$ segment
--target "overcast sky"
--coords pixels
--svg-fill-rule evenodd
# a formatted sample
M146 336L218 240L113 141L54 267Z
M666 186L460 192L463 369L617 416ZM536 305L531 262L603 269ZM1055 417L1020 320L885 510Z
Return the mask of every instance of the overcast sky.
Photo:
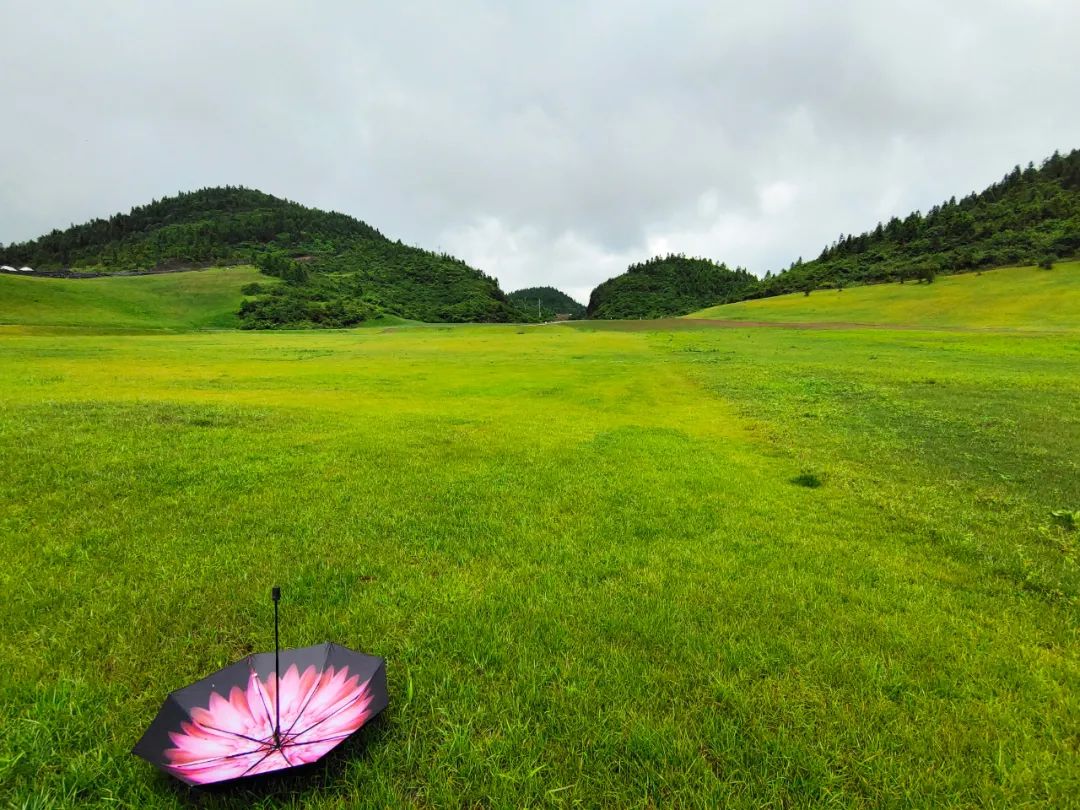
M667 251L706 256L762 274L816 253L839 234L871 228L880 220L982 188L1017 164L1080 146L1080 5L1076 0L980 0L681 2L557 2L307 3L23 2L0 0L0 241L10 243L197 186L240 184L363 219L393 238L458 255L498 278L505 290L550 283L585 301L591 288L636 261Z

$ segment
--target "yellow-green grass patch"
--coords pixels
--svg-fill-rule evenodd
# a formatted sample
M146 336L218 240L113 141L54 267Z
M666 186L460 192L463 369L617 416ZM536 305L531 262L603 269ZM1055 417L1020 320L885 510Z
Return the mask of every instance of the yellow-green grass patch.
M903 284L895 283L813 291L809 296L799 293L708 308L692 314L688 318L775 322L884 324L911 327L946 327L1039 330L1080 330L1080 262L1058 262L1051 271L1032 267L1004 268L983 272L938 277L932 284L909 282Z
M138 276L105 276L90 278L45 278L0 274L0 327L11 327L102 328L113 330L182 330L237 327L239 323L237 313L243 300L242 287L251 282L270 284L276 282L251 267L240 266Z

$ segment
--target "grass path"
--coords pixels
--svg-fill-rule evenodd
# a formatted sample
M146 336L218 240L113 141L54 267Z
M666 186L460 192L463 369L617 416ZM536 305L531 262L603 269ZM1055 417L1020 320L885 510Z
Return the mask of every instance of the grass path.
M569 327L585 331L642 332L670 331L674 332L697 331L713 329L762 329L812 331L851 331L928 331L928 326L912 323L867 323L834 321L730 320L700 317L696 315L686 317L640 320L588 320L559 323L550 325ZM1065 330L1051 328L981 327L955 325L931 327L934 331L946 333L950 332L995 334L1028 333L1054 333Z

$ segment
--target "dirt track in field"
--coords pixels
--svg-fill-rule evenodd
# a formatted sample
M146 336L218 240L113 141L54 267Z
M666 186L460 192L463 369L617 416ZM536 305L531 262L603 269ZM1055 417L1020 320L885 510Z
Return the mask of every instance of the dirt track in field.
M973 327L921 324L899 323L819 322L793 322L680 318L663 318L650 320L595 320L552 322L552 325L569 326L580 329L600 331L622 331L635 332L708 329L770 328L796 330L892 330L1035 334L1042 332L1056 332L1069 330L1034 330L997 327Z
M647 320L598 320L563 322L559 324L581 329L594 330L627 331L659 331L718 328L723 329L756 328L773 328L807 330L893 329L965 329L961 327L940 327L906 324L873 324L850 322L792 322L682 318L664 318Z

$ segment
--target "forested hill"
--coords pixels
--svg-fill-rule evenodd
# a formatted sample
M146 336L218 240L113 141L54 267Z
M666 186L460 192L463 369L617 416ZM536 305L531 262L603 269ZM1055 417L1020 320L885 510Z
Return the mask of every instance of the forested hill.
M1054 154L1038 167L1030 163L1026 169L1016 168L982 192L936 205L925 214L917 211L902 219L894 218L860 235L842 235L813 261L795 263L780 275L766 275L756 296L766 296L849 284L932 277L936 274L1002 266L1041 263L1080 255L1080 149L1066 155Z
M518 290L510 293L508 297L524 311L531 315L536 315L538 301L540 309L540 318L549 319L559 315L569 315L574 318L585 317L586 307L565 293L553 287L533 287Z
M389 240L371 226L345 214L322 211L243 187L220 187L179 194L110 217L51 232L35 240L0 248L0 264L31 267L40 271L67 269L103 273L159 268L251 263L289 283L256 290L240 312L246 327L270 327L286 325L349 326L384 312L422 321L509 321L518 314L495 280L452 256L430 252Z
M732 269L704 258L691 258L681 255L668 255L630 266L627 272L603 283L593 290L587 310L589 318L612 319L655 318L684 315L712 305L745 299L757 289L757 278L742 268Z

